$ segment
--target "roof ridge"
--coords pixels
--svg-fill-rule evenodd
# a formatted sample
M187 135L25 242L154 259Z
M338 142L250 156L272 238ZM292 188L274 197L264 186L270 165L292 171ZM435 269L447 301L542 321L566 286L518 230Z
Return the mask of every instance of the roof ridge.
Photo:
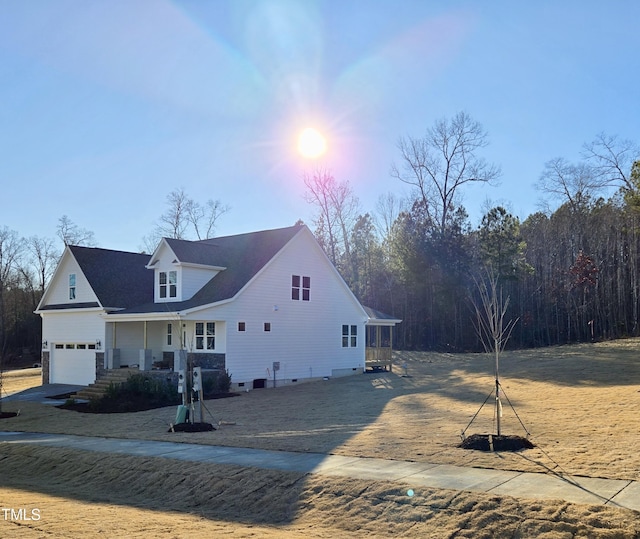
M73 250L78 249L96 250L105 251L117 253L136 255L144 256L148 257L151 256L147 253L120 250L118 249L111 249L100 247L95 247L76 245L68 245L66 246Z

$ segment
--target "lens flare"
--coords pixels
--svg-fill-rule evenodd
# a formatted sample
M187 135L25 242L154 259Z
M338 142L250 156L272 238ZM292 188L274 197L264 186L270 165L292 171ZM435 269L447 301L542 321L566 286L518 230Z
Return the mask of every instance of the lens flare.
M301 131L298 137L297 150L303 157L313 159L320 157L327 151L327 143L326 139L319 131L314 128L308 127Z

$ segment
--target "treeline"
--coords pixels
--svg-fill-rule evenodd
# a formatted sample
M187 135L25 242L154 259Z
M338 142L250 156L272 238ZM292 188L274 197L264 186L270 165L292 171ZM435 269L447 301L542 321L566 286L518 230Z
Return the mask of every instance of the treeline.
M524 348L640 335L639 316L640 211L616 200L599 199L574 208L566 203L549 215L541 212L530 216L522 223L502 207L492 208L484 217L480 227L459 226L445 238L430 232L419 204L399 213L388 235L378 236L371 215L359 216L351 232L349 261L342 250L337 262L341 272L362 303L404 319L396 331L396 346L403 349L426 349L445 351L479 351L481 344L474 325L480 284L496 274L505 301L510 299L504 322L518 319L509 346Z

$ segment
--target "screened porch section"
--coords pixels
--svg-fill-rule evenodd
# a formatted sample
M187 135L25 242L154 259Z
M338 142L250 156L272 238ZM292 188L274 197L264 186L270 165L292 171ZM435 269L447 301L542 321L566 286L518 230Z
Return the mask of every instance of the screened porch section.
M393 333L393 329L401 320L381 312L368 307L364 307L368 317L366 328L365 367L369 369L381 369L392 371Z

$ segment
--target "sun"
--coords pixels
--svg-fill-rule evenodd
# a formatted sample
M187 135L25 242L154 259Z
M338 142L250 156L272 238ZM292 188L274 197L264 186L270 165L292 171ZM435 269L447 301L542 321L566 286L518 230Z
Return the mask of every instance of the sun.
M299 153L305 158L314 159L323 155L327 149L327 143L326 139L319 131L314 128L309 127L302 130L299 135L298 138L297 148Z

